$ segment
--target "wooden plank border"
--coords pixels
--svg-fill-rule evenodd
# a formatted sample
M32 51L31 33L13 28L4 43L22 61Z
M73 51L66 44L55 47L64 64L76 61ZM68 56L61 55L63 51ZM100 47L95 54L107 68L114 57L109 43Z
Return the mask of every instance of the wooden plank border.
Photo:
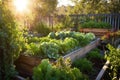
M103 75L107 69L110 63L110 61L106 61L106 62L99 73L95 80L101 80L101 79Z
M22 75L22 76L26 77L27 76L32 76L33 70L33 68L39 64L40 64L41 60L41 59L34 57L27 56L21 55L18 60L17 60L15 64L16 64L16 68ZM72 62L77 59L83 57L91 50L98 46L100 41L100 38L97 39L86 46L82 48L76 50L72 52L67 54L68 55L63 56L64 59L69 58L70 58Z
M86 46L77 50L74 51L62 57L65 58L63 59L70 58L72 62L75 61L75 60L85 56L89 51L95 48L99 45L100 41L100 38L98 38L98 39L92 42Z

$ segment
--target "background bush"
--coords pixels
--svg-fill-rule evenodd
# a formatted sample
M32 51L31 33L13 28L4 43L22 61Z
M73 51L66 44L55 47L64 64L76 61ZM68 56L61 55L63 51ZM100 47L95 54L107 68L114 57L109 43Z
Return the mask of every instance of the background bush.
M80 26L80 28L107 28L108 29L112 27L109 23L104 22L100 22L92 21L90 19L90 21L82 23Z
M41 21L35 25L33 29L33 31L38 33L44 36L48 35L51 31L50 27L47 27L49 26L45 23Z

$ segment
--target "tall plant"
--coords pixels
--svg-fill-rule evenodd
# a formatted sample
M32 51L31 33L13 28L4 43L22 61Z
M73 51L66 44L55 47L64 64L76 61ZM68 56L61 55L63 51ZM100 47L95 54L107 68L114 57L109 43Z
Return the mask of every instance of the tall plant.
M109 50L110 50L109 54L107 55L107 59L110 61L111 67L110 66L111 72L110 74L111 80L118 80L119 76L120 77L119 73L120 67L120 49L117 49L112 46L109 44L107 45Z
M14 65L14 60L19 56L20 52L22 49L21 44L22 46L23 42L24 39L22 35L22 32L20 32L15 21L13 16L10 10L6 4L9 1L5 0L4 1L2 0L0 2L0 80L11 80L11 76L12 78L16 73Z

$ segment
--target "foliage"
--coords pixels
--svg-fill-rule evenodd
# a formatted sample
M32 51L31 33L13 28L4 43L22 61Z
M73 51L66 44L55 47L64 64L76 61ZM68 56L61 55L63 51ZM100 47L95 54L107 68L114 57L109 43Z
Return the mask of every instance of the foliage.
M46 57L54 59L56 59L62 55L63 53L63 55L72 51L82 46L84 46L94 39L95 38L94 34L90 33L85 34L83 33L78 32L66 31L62 31L58 32L51 32L45 37L38 38L36 37L28 37L28 42L27 49L25 53L27 55L37 56L42 58L46 58Z
M60 45L59 40L53 40L45 38L39 38L39 42L32 42L27 45L27 49L24 53L25 55L36 56L42 58L46 58L46 57L54 59L57 59L60 55L59 54L61 51L61 43Z
M54 26L54 30L57 31L63 30L66 29L70 30L70 27L71 29L74 25L74 24L71 17L67 15L65 16L59 16L63 18L58 18L58 20Z
M120 13L120 4L119 6L120 2L119 0L110 0L109 3L109 11L112 13Z
M114 47L109 44L107 46L110 51L109 54L106 55L107 60L109 60L111 65L111 67L112 73L111 71L110 75L112 79L113 80L119 79L118 76L118 72L119 74L118 70L120 67L120 62L119 64L120 60L120 49L115 49Z
M76 67L80 69L80 71L85 72L83 73L88 73L92 71L93 70L92 65L93 65L90 61L85 58L81 58L83 59L78 59L75 61L74 61L72 65L74 66L72 67Z
M64 53L67 53L72 51L73 50L79 45L77 40L73 38L65 38L63 42L62 41L62 45L63 49L62 47Z
M24 44L24 40L23 33L19 31L18 26L16 23L16 20L15 22L14 17L11 12L9 8L8 10L8 5L6 5L7 3L8 1L7 0L3 1L4 0L0 1L0 80L10 80L12 76L13 77L16 73L14 64L14 60L15 60L19 57L21 50L22 52L22 47ZM5 2L6 4L4 4Z
M91 40L95 39L95 35L92 33L86 33L85 38L90 41L93 41Z
M55 32L49 33L48 37L52 38L53 39L60 39L64 40L66 37L70 37L76 39L82 47L83 46L84 46L90 42L90 41L95 39L95 35L92 33L88 33L86 34L78 32L72 31L61 31L54 33Z
M27 37L28 43L35 42L36 43L40 41L41 40L37 37L29 36Z
M40 24L41 22L45 22L42 24L47 23L46 18L48 19L51 15L53 15L55 10L57 6L57 0L44 0L46 1L42 0L36 0L34 1L32 0L30 6L29 5L30 9L32 18L33 17L32 21L29 21L31 25L30 26L32 31L32 28L34 28L34 26ZM43 28L42 30L44 30Z
M106 13L119 13L120 11L120 4L119 6L120 2L119 0L70 0L72 1L76 4L75 5L73 9L71 10L70 11L71 14L91 14Z
M49 60L46 59L42 60L41 64L40 64L36 67L34 68L33 73L33 80L86 80L87 78L76 68L71 68L70 60L68 60L68 59L64 61L61 57L56 63L57 64L50 64Z
M104 57L100 54L100 50L96 48L97 49L95 49L91 51L87 54L87 59L92 60L102 60Z
M45 55L48 55L46 56L50 58L57 59L59 56L60 58L59 51L59 45L55 44L57 43L49 42L44 42L40 44L42 53Z
M32 8L34 12L36 12L37 15L42 16L51 15L49 14L53 13L57 6L57 0L45 0L47 1L41 0L36 0L34 3L34 5L32 4L33 5ZM37 17L37 16L36 15L36 17Z
M112 27L109 23L101 22L91 21L87 21L89 22L85 22L79 26L81 27L79 28L107 28L108 29Z
M31 44L27 45L27 49L25 53L25 54L33 56L39 56L37 55L41 53L41 52L40 45L35 43L29 43ZM42 55L43 54L41 54L41 55Z
M49 34L51 30L49 30L51 29L47 26L48 25L43 22L40 22L34 26L33 31L34 31L43 35L44 35L44 36Z

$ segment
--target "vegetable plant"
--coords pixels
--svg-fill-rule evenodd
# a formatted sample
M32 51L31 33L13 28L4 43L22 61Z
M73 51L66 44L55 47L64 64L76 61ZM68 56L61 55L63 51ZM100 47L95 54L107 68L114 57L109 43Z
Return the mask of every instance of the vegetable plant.
M72 65L74 66L72 67L76 67L80 69L80 71L85 72L83 73L87 73L92 72L93 68L92 69L93 64L88 60L86 58L82 58L80 59L76 59L78 60L74 61Z
M16 74L14 62L19 56L21 51L22 51L22 46L24 46L25 41L23 35L23 31L22 33L18 27L17 23L14 18L14 17L9 8L7 4L6 6L7 2L6 0L5 1L1 0L3 1L0 1L0 80L11 80ZM3 4L4 3L6 4Z
M112 27L109 23L103 22L90 21L89 21L82 23L80 26L80 28L107 28L108 29Z
M48 59L46 59L42 60L41 64L40 64L36 67L33 69L33 80L87 80L87 77L82 74L79 70L80 69L75 68L71 68L71 64L69 59L65 60L65 61L61 58L59 58L55 64L51 64Z
M28 53L30 55L37 56L43 58L47 58L47 57L49 58L56 59L62 55L63 55L72 51L82 46L84 46L94 39L95 39L95 37L93 33L88 33L86 34L78 32L70 31L62 31L58 32L52 32L48 34L48 36L38 38L36 37L28 37L28 51L27 49L25 53L27 54Z
M88 53L86 57L88 57L86 58L93 61L94 60L103 60L104 58L102 54L100 54L100 50L97 48L93 50Z
M111 73L110 74L111 80L118 80L120 76L119 72L120 68L120 49L117 49L115 48L109 44L107 45L109 50L110 50L106 56L107 60L109 60L111 65L110 70L111 68Z

